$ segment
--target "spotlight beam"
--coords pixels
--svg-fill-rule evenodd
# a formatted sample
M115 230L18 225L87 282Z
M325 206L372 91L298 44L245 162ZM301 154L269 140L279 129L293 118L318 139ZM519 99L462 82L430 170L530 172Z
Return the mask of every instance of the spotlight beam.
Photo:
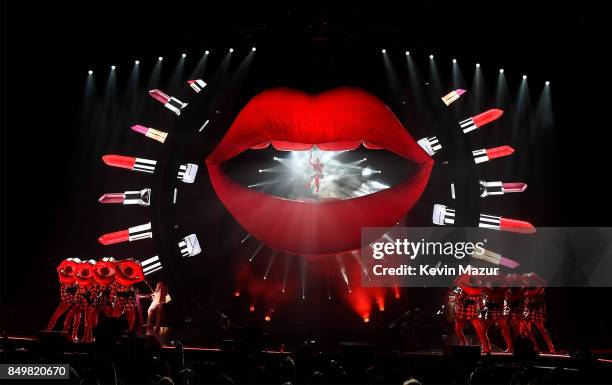
M277 252L275 249L270 256L267 266L266 271L263 278L265 280L267 280L271 267L274 262Z
M262 243L261 242L253 253L249 260L249 262L252 262L255 257L263 247L265 245Z

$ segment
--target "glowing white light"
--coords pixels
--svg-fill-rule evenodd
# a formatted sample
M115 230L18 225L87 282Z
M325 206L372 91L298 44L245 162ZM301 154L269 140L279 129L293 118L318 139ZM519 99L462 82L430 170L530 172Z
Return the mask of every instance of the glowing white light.
M186 53L183 53L182 56L182 58L185 58L187 56Z
M164 58L160 56L159 58L158 56L158 61L162 61L163 59Z
M252 52L254 52L256 51L256 47L252 47L251 51L252 49Z
M550 81L546 81L545 84L547 86L551 85L550 84Z
M480 63L476 63L476 68L480 68Z
M366 167L362 169L362 176L367 177L367 176L371 176L373 174L378 174L382 172L378 170L373 170L367 167Z
M231 53L235 50L233 48L229 48L229 52Z
M499 72L500 73L504 73L504 69L500 69Z
M206 50L205 53L207 55L211 52L208 50Z
M386 49L382 49L381 51L383 54L386 53Z
M456 59L452 59L453 64L454 63L457 63L457 60Z
M135 64L137 65L141 62L139 60L135 60Z
M89 75L92 75L93 73L92 69L91 71L90 69L88 72Z
M116 68L116 66L112 65L111 68L111 70L115 70Z
M363 161L366 161L367 159L368 158L363 158Z
M525 80L527 79L527 75L523 75L522 77L524 81Z
M258 170L259 174L260 173L264 171L261 169Z
M406 56L410 55L410 53L407 49L407 51L405 51Z
M432 60L434 59L434 55L429 55L429 59L433 59Z

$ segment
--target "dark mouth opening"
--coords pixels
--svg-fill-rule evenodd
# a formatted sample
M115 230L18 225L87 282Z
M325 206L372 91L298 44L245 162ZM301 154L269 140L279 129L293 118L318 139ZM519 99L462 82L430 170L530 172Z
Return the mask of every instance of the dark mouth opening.
M418 169L418 165L402 157L384 149L371 150L360 146L354 150L334 151L323 151L315 147L311 150L301 151L281 151L269 146L264 149L250 149L221 164L222 171L234 181L245 187L271 195L291 200L312 202L330 200L346 200L368 195L392 187L409 179ZM317 161L324 166L317 170ZM319 179L318 192L315 179Z

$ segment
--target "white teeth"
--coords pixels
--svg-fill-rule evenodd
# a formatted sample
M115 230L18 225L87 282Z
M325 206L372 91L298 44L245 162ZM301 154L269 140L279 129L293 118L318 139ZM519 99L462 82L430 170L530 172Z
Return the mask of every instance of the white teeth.
M273 141L269 142L264 142L251 146L250 149L254 150L265 149L272 145L276 150L283 151L309 151L316 147L320 150L325 151L348 151L357 149L361 144L365 148L371 150L378 150L383 149L383 147L366 141L346 141L323 143L317 145L302 143L298 143L282 141Z
M272 144L275 149L281 151L309 151L316 147L320 150L325 151L345 151L356 150L360 145L369 150L382 150L384 147L365 141L343 141L317 144L286 142L278 140L274 140L270 142L263 142L250 147L253 150L263 150Z

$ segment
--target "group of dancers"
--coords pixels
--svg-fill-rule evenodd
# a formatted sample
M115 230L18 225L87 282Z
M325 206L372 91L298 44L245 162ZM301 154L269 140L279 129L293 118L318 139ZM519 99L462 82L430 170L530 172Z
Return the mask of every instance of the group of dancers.
M484 353L490 353L491 347L488 336L489 329L494 325L500 330L504 339L507 352L513 352L513 338L519 335L529 337L537 351L541 351L534 335L534 326L539 331L547 346L549 352L555 352L554 346L545 325L547 312L544 292L546 281L534 273L527 273L522 275L517 274L488 276L462 275L456 278L454 283L457 288L452 292L451 299L454 303L455 313L455 332L461 345L466 345L467 341L463 331L465 324L470 321L474 328Z
M62 315L66 314L63 326L63 331L70 332L74 341L93 342L93 328L98 324L100 316L113 317L125 317L128 323L129 330L134 330L138 300L143 297L151 298L152 302L149 308L147 322L159 329L163 313L163 304L168 303L167 287L163 282L159 282L155 290L151 290L153 294L137 295L134 285L143 281L148 285L145 279L142 267L139 261L132 259L118 261L111 257L102 259L98 261L92 260L81 261L77 258L68 258L62 261L57 268L60 285L60 303L53 314L47 326L48 331L52 331Z

